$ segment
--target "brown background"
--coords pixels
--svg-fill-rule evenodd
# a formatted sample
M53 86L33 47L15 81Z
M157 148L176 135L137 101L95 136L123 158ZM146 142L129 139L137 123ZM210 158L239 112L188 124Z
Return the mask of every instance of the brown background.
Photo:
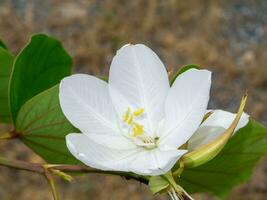
M0 0L0 36L14 53L18 53L33 33L42 32L52 35L60 39L74 60L75 71L97 75L107 75L112 57L117 49L125 43L143 43L149 46L157 52L170 71L175 71L184 64L195 63L213 71L213 82L211 95L210 108L221 108L231 111L235 110L244 91L249 90L249 102L246 110L251 116L267 125L267 21L267 0L247 1L236 0L214 1L209 0L203 1L198 0L177 1L173 0L147 1L136 0L132 1L106 0L102 1L70 0ZM62 199L67 200L102 200L135 200L168 199L165 197L153 197L146 187L134 182L129 182L117 177L100 176L85 176L77 179L71 184L59 181ZM46 200L52 198L45 180L34 174L4 168L0 166L0 200ZM250 181L234 189L228 199L235 200L262 200L267 198L267 159L263 159L254 172L253 177ZM37 162L41 160L18 141L0 143L1 156ZM211 200L215 198L205 195L195 195L196 199Z

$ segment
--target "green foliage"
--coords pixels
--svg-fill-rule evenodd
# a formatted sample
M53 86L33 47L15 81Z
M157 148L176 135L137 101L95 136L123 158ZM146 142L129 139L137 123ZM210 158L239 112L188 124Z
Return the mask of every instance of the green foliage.
M170 85L172 85L178 76L183 73L190 69L199 69L199 65L193 64L187 64L189 65L182 66L176 74L174 74L172 78L170 80Z
M0 42L0 123L8 123L12 122L9 105L8 95L8 91L10 76L12 69L14 58L14 56L6 49L1 47L1 40Z
M28 101L23 105L18 114L16 125L16 131L22 141L45 160L50 163L59 164L74 164L79 162L70 154L67 148L65 142L65 136L70 133L80 132L72 126L67 120L63 114L60 107L59 103L58 92L58 85L57 85L39 94Z
M267 153L267 140L266 142L267 129L257 122L253 120L251 120L246 127L239 130L229 141L223 150L212 160L200 166L194 168L186 169L183 171L181 178L176 181L190 193L204 192L208 192L220 197L225 197L231 190L234 186L248 180L252 173L253 168L257 163L261 157Z
M51 37L49 37L43 34L37 34L32 37L29 43L21 52L17 57L14 64L14 68L12 74L10 88L10 105L12 118L15 123L18 112L21 107L25 102L39 93L53 86L58 83L64 77L70 74L72 62L70 57L64 49L59 41Z
M0 47L5 48L3 49L7 49L7 47L1 39L0 42Z
M168 188L169 186L169 182L161 176L152 176L149 180L149 188L152 193L155 194L162 192Z

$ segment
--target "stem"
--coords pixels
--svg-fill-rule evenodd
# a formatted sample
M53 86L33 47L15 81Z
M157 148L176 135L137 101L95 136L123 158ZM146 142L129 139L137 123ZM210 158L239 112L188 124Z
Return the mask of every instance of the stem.
M55 183L51 173L50 173L48 169L44 166L44 174L47 180L49 185L52 192L53 198L55 200L59 200L59 195L56 189Z
M124 177L127 179L133 179L142 183L147 184L148 184L149 179L143 176L137 175L133 173L124 172L114 171L104 171L90 168L85 166L77 165L54 165L50 166L50 169L54 169L59 170L66 173L88 173L103 174L114 175Z
M42 174L44 173L44 169L43 169L42 165L33 163L29 163L24 161L16 161L14 160L12 161L2 157L0 157L0 166L4 166L13 168L23 170L34 172L40 173Z
M180 160L179 163L179 167L175 172L174 170L173 175L174 179L175 177L179 177L179 179L184 169L184 164L183 160Z
M52 192L52 193L54 200L59 200L59 195L56 189L55 184L53 179L47 179Z
M193 198L179 185L178 185L174 179L173 174L170 172L161 176L164 178L166 179L164 180L167 180L171 187L171 190L174 190L173 196L175 197L177 193L178 199L189 200L193 200Z
M23 170L40 173L45 175L45 173L46 173L44 168L53 172L53 170L58 170L62 172L69 173L88 173L105 174L121 176L126 178L127 179L133 179L145 184L148 184L148 178L131 173L124 172L110 171L103 171L95 169L90 168L85 166L77 165L51 165L36 163L28 163L30 162L12 160L12 161L2 157L0 157L0 166L4 166L13 168L21 170Z
M0 139L5 140L6 139L10 139L14 138L13 134L10 132L2 132L4 133L0 133Z

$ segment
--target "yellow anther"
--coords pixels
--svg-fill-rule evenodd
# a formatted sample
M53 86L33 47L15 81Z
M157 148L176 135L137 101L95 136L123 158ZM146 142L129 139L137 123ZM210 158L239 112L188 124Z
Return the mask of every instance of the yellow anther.
M123 120L124 122L128 121L128 120L130 116L131 110L128 106L128 108L124 115L123 116Z
M129 124L127 125L131 125L133 121L134 117L135 116L131 115L130 116L127 122Z
M135 137L143 134L144 133L144 129L143 125L137 124L139 123L134 123L133 132L133 136Z
M145 108L140 108L138 109L134 112L133 113L134 116L137 117L141 115L142 113L143 115L144 109Z

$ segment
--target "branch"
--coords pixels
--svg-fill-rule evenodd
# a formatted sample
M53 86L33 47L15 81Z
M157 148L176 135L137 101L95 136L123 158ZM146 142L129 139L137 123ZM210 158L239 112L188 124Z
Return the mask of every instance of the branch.
M7 159L2 157L0 157L0 166L4 166L13 168L21 170L31 171L32 172L36 172L42 174L44 173L44 169L41 164L29 163L29 162L13 160L13 161Z
M76 165L53 165L37 163L32 163L23 161L11 160L5 159L7 158L0 157L0 166L4 166L14 168L16 169L29 171L34 172L45 175L46 171L45 169L49 170L52 174L58 175L59 174L53 172L57 171L61 171L60 172L76 174L87 173L104 174L115 175L123 177L127 179L132 179L141 182L141 183L148 184L148 178L147 178L143 176L137 175L133 173L124 172L110 171L104 171L91 168L86 166Z
M123 177L127 179L127 180L132 179L140 182L146 184L148 184L148 178L133 173L117 171L104 171L91 168L85 166L77 165L50 165L50 169L55 169L59 170L63 172L70 173L88 173L103 174L114 175Z
M9 131L11 132L6 132L0 133L0 139L4 140L13 139L18 137L18 134L14 131Z

